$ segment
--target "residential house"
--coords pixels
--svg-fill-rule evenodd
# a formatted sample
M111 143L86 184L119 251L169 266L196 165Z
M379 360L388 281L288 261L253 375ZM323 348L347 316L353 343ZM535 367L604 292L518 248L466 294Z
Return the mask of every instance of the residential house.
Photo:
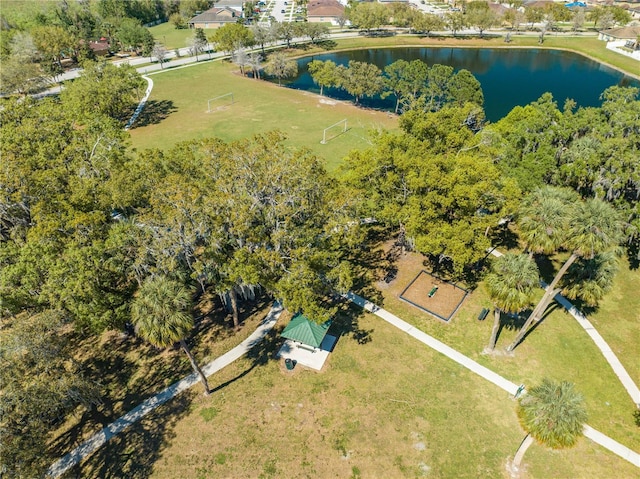
M307 18L308 22L319 22L337 24L340 17L344 15L345 7L336 0L310 0L307 6Z
M195 16L188 22L189 28L215 29L227 24L237 22L242 16L242 12L229 7L223 6L225 7L214 7L200 14Z
M635 26L629 26L618 28L600 31L598 38L607 42L624 40L627 41L637 41L638 37L640 37L640 24Z

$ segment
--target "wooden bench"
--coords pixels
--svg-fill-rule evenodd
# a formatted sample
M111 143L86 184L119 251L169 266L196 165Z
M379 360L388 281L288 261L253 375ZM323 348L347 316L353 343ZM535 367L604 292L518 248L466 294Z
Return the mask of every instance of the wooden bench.
M434 286L428 294L429 299L430 298L433 297L436 293L438 289L438 286Z
M478 316L478 320L481 321L483 321L487 316L490 310L486 308L483 308L480 312Z

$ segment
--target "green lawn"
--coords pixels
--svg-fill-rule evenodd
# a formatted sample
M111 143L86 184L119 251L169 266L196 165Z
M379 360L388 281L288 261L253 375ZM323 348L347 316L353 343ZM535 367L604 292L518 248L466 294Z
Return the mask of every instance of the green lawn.
M626 261L616 276L613 289L601 303L599 309L588 318L604 338L625 367L636 384L640 384L640 352L639 348L640 342L640 294L640 270L630 270Z
M242 138L277 128L286 133L292 146L310 148L313 152L326 159L328 168L333 171L351 149L367 147L370 141L370 132L382 128L394 128L397 124L395 116L386 113L359 109L348 103L335 102L311 93L286 89L264 81L256 81L239 75L236 67L226 62L216 61L153 75L155 84L150 103L137 125L131 132L133 146L139 149L152 147L167 149L180 141L215 136L228 141ZM468 38L421 38L414 36L399 36L386 38L352 38L339 41L336 48L352 48L420 45L477 47L481 46L506 47L501 38L488 39ZM604 49L604 43L592 37L549 37L545 42L545 47L570 49L607 63L631 74L640 74L637 62ZM348 120L348 131L325 145L320 144L323 129L345 118ZM232 105L216 104L219 109L207 114L207 100L231 92L236 102ZM515 36L511 46L526 47L539 47L534 36ZM293 52L300 55L326 51L318 47L307 47ZM170 24L163 24L153 28L164 28L182 35L184 30L169 29Z
M507 458L513 455L523 435L514 412L516 404L508 394L376 317L355 308L343 308L331 331L342 335L322 373L298 368L289 373L273 356L281 341L274 334L253 352L209 378L214 394L204 398L199 385L167 404L98 451L65 477L198 478L275 477L404 477L469 478L502 477ZM423 266L420 255L408 254L399 258L397 278L389 285L379 282L365 293L392 312L514 382L531 386L545 377L573 381L585 396L590 425L635 450L640 449L638 430L632 421L633 404L597 348L573 319L560 310L553 313L511 355L482 353L491 330L491 316L483 322L476 321L478 310L491 305L482 285L472 292L449 325L435 319L398 299L398 294ZM161 388L190 372L187 359L178 349L159 353L147 346L109 334L85 341L79 355L90 350L91 363L84 366L101 371L108 393L99 413L72 417L51 446L59 455ZM535 444L525 457L527 479L636 477L636 467L584 438L575 449L553 452ZM637 323L637 299L632 299L640 281L636 272L624 268L616 281L627 286L609 295L598 314L618 316L597 327L614 348L623 347L628 368L639 355L640 341L634 341L633 322ZM265 315L267 304L253 306L239 334L221 326L219 311L199 323L191 343L196 357L205 363L244 339ZM505 330L499 337L498 352L512 340L516 330ZM289 319L286 312L276 327L280 331ZM637 381L637 368L629 371Z
M73 473L83 477L224 478L248 477L275 478L374 477L487 478L503 477L506 458L513 455L524 435L515 416L515 403L508 394L379 319L356 310L342 312L343 323L357 322L339 341L324 370L319 373L298 368L289 373L272 355L279 343L272 339L252 357L239 360L211 378L210 385L218 390L206 399L197 391L168 404L97 452ZM610 478L614 470L617 477L633 477L637 468L583 438L575 449L552 452L534 444L525 457L528 478L573 477ZM286 322L282 319L277 327L282 328Z
M492 312L483 323L477 320L478 313L484 307L491 308L491 302L482 284L470 294L451 324L444 324L398 298L400 292L423 267L421 256L410 254L400 260L398 277L390 286L380 285L385 307L402 318L514 382L529 385L536 384L544 377L574 382L585 397L589 413L589 424L634 450L640 450L640 436L632 418L635 405L615 374L591 339L572 317L561 309L554 311L517 347L512 355L506 355L503 350L517 334L517 329L504 329L500 335L495 355L484 354L483 350L489 340L493 317ZM605 325L594 323L606 340L613 339L611 346L622 353L619 357L636 383L640 383L637 360L640 355L640 341L634 341L638 336L638 309L633 307L636 298L630 300L629 309L624 298L632 298L640 285L639 274L624 268L617 280L618 284L628 281L628 286L608 294L600 314L611 304L617 304L619 317Z
M157 41L163 44L166 48L171 50L188 46L188 41L194 34L194 30L190 29L176 29L172 22L166 22L149 28L149 30Z
M362 149L369 145L371 131L382 128L393 128L396 124L396 117L383 112L359 109L349 103L336 102L312 93L284 88L270 82L254 80L239 75L236 67L226 62L216 61L152 76L155 85L151 97L138 125L151 122L148 126L138 126L131 130L133 146L139 149L154 147L166 149L180 141L215 136L227 141L245 138L254 134L279 129L288 136L289 145L300 148L308 148L326 160L329 169L334 169L351 149ZM321 144L324 129L343 119L347 119L347 131L325 144ZM207 114L207 100L228 93L233 93L233 105L226 99L211 105L215 110ZM159 120L169 112L168 117Z

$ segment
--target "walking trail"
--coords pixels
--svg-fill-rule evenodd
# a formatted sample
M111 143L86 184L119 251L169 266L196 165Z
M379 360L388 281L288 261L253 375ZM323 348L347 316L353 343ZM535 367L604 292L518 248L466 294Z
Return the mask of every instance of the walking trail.
M199 382L199 376L194 373L168 387L158 394L148 399L109 425L54 463L47 471L47 476L53 478L58 477L85 458L92 454L108 441L158 407ZM278 303L274 303L274 305L259 326L250 336L237 346L221 356L212 361L202 368L204 374L208 377L241 357L261 341L274 326L282 311L282 307Z
M610 365L635 404L640 409L640 390L608 344L591 323L572 303L561 295L557 294L554 298L578 323L592 339ZM502 253L494 249L489 252L496 257L502 256ZM546 288L547 284L541 281L541 287Z
M511 395L515 395L519 386L508 380L436 339L369 301L351 292L344 295L347 299L384 320L428 346L444 355L506 391ZM585 424L584 431L585 436L640 468L640 454L630 449L589 426Z

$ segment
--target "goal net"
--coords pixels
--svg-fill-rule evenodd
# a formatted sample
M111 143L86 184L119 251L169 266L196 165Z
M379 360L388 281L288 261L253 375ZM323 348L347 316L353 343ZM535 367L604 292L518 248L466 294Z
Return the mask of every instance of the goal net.
M234 97L232 92L231 92L208 100L208 105L207 113L213 112L212 107L216 110L222 109L234 103Z
M323 137L320 144L325 144L329 141L333 139L347 131L347 119L344 119L328 127L323 130Z

